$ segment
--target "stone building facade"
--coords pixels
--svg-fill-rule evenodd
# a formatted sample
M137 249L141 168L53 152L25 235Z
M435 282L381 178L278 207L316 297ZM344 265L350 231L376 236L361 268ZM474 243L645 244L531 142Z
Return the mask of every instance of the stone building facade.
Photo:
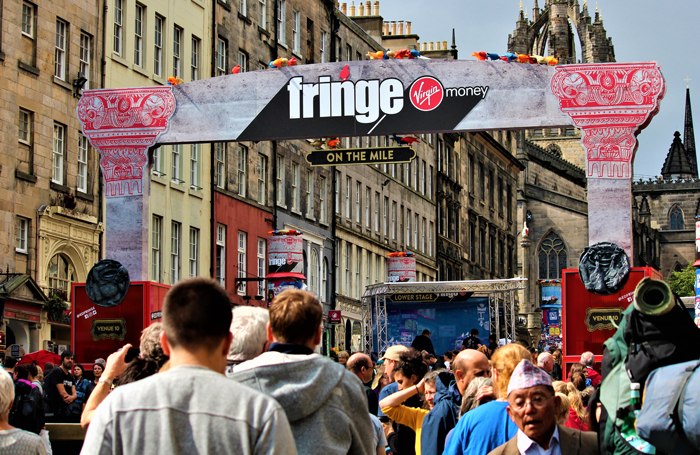
M70 345L70 328L62 314L49 318L45 306L47 296L66 301L70 301L70 283L85 280L93 263L100 259L100 240L102 232L101 185L98 163L99 156L82 134L75 114L80 88L100 87L101 13L96 2L80 2L69 0L42 2L7 0L0 4L0 87L2 91L0 149L0 282L18 298L5 300L0 329L6 333L9 344L22 345L25 352L44 348L44 341L51 340L63 345Z

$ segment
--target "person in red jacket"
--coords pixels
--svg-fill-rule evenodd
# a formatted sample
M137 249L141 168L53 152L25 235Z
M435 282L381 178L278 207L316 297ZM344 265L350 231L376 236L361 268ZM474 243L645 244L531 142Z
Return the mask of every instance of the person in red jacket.
M582 353L580 363L587 368L587 378L591 380L591 385L595 387L599 387L602 381L602 377L597 371L593 369L595 363L594 354L589 351Z

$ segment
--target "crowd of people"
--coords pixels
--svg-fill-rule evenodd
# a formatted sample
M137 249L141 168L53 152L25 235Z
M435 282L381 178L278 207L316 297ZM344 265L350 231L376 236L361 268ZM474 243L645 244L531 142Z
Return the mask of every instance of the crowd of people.
M95 379L85 379L82 365L74 365L72 352L63 352L60 364L42 379L42 372L34 365L15 366L9 357L4 364L8 374L0 374L0 453L44 454L48 448L41 436L46 421L78 422L87 430L81 454L192 453L439 455L598 454L596 415L596 389L601 382L591 353L585 353L564 379L561 351L532 352L518 343L499 346L494 336L484 345L474 328L459 349L436 355L427 329L410 346L394 345L378 356L341 351L336 362L317 353L322 337L323 308L313 294L299 290L287 290L276 296L269 309L238 307L232 311L227 292L212 279L194 278L179 282L167 293L162 310L162 322L148 327L142 334L138 357L127 362L131 344L92 365ZM29 426L17 403L31 396L41 410Z

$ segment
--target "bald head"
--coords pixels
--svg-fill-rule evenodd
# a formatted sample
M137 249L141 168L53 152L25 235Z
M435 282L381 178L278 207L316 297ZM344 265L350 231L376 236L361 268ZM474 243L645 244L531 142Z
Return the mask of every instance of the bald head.
M539 355L537 360L538 366L546 371L546 372L551 374L552 370L553 370L554 362L552 354L548 352L544 352Z
M369 356L363 353L356 353L350 356L346 364L346 368L353 373L358 376L363 383L369 382L373 377L373 367L372 362Z
M452 364L454 370L456 383L459 391L462 395L473 379L477 377L490 377L490 363L488 359L482 352L476 350L468 349L458 354Z
M587 367L591 367L595 364L595 360L594 355L592 352L589 351L582 353L580 363L585 366Z

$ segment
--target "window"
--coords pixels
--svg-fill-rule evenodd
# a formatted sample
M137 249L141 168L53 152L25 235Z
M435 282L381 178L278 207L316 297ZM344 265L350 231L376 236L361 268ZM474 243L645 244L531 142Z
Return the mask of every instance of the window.
M411 167L411 163L407 163L404 165L405 173L405 178L404 183L408 186L410 187L411 186L410 179L411 173L410 169Z
M277 204L284 206L286 201L285 194L285 164L284 157L278 156L277 159L277 186L276 190L277 194Z
M411 214L412 214L411 210L407 210L406 213L406 230L405 239L406 247L410 247L411 245Z
M341 213L340 202L340 171L336 170L334 175L335 193L335 213L339 215Z
M553 232L551 232L544 237L538 250L539 276L539 280L554 279L562 279L562 270L567 267L567 254L563 240Z
M346 49L345 61L352 61L352 55L353 57L352 51L352 47L348 44L346 44Z
M19 112L19 125L18 138L19 142L23 143L27 145L31 145L32 141L32 113L26 110L20 109Z
M161 282L161 250L162 228L162 217L154 215L152 219L151 234L152 234L151 245L151 279L157 282Z
M77 190L87 194L88 166L88 154L89 146L87 137L80 133L79 132L78 155L77 184Z
M225 150L225 143L214 143L215 155L215 175L214 177L216 186L220 188L225 188L226 176L226 168L225 159L226 155Z
M181 77L181 50L182 28L175 26L173 29L173 77Z
M194 277L198 276L198 270L199 262L198 264L199 254L199 229L195 228L190 228L189 237L189 277Z
M362 295L361 269L362 263L362 249L358 246L356 247L355 268L356 268L355 273L355 285L356 287L355 298L360 299Z
M576 129L572 127L569 127L565 129L565 135L568 136L574 136L576 133Z
M479 197L482 202L483 201L485 200L485 176L484 165L480 161L479 166L479 188L480 186Z
M293 11L292 32L292 36L293 40L292 47L293 52L300 53L300 49L301 41L300 33L301 17L300 12L297 11Z
M266 275L265 265L266 263L265 259L266 253L266 240L264 239L258 238L257 243L257 278L264 278ZM257 282L257 295L261 296L265 296L265 281L263 280Z
M182 144L177 144L172 146L172 169L171 180L176 183L180 184L185 182L180 178L182 177L181 173L182 161L181 163L182 155Z
M239 13L243 16L248 16L247 9L247 0L239 0Z
M430 164L429 168L427 192L428 196L432 199L433 193L433 166L431 165Z
M346 177L345 201L345 217L349 219L351 219L351 185L352 181L350 177Z
M201 40L193 36L191 40L191 80L193 81L199 79L200 53Z
M25 218L20 217L16 217L15 226L15 251L21 253L28 253L28 240L29 220Z
M259 153L258 160L258 203L264 206L267 202L267 169L268 165L267 163L268 157Z
M74 280L74 269L69 259L65 256L61 254L57 254L53 256L48 265L48 278L49 288L52 290L58 290L65 291L66 300L70 299L71 284Z
M322 31L320 35L320 41L319 46L321 61L321 63L327 63L328 61L328 54L327 50L328 42L328 32Z
M310 278L309 282L310 286L310 291L318 296L319 294L319 259L318 255L317 250L312 248L311 251L311 261L309 275L310 273Z
M326 201L327 195L327 182L326 177L320 177L319 190L320 219L320 223L327 223L327 205Z
M384 228L384 236L388 236L388 224L389 226L388 219L389 201L388 197L384 197L384 203L383 212L384 224L383 222Z
M508 224L512 222L512 214L511 210L512 206L512 201L511 186L509 183L507 186L506 204L507 202L506 212Z
M90 89L90 82L89 84L90 77L91 48L91 36L81 31L80 38L80 58L79 71L86 80L85 84L83 85L83 89Z
M365 276L364 280L366 286L371 284L370 279L371 281L371 273L372 253L369 251L366 252L365 272Z
M248 71L248 55L242 52L238 52L238 64L240 67L240 72L244 72Z
M371 204L370 206L371 200L371 191L370 187L366 187L365 196L365 224L367 228L371 227L370 223L371 217Z
M470 216L471 219L469 225L469 259L474 262L477 262L477 255L476 257L477 251L476 228L476 224L473 220L475 219Z
M486 267L486 232L483 226L480 230L479 245L480 258L479 263L480 263L482 267Z
M426 226L427 222L426 217L422 218L421 231L421 241L420 250L424 252L426 252Z
M56 23L55 50L55 71L54 75L59 79L64 80L66 79L66 35L67 23L61 20L57 20Z
M237 263L238 269L238 278L246 278L246 253L247 233L238 230L238 259ZM246 282L244 281L239 283L237 291L239 295L245 295L246 291Z
M307 170L306 175L306 212L308 217L313 217L313 193L314 179L314 175L312 170Z
M244 197L246 196L247 184L247 149L245 146L238 144L238 154L237 177L238 187L237 194Z
M375 283L377 283L381 282L380 279L380 275L381 259L380 255L376 255L378 256L375 256Z
M291 182L292 198L292 202L291 206L292 210L299 211L300 198L299 175L299 165L295 162L291 162L291 176L292 180Z
M22 7L22 23L21 27L22 29L22 33L30 38L34 38L34 7L31 3L23 2Z
M113 46L113 50L115 54L121 56L122 52L123 40L123 0L115 0L114 5L114 23Z
M267 28L267 0L259 0L260 13L259 24L262 29L266 30Z
M423 159L422 164L420 178L420 191L422 195L426 195L426 161L424 160Z
M156 15L155 18L154 41L154 74L157 76L162 77L163 64L162 45L162 38L164 23L164 19L160 16Z
M161 177L165 175L162 171L162 157L161 153L163 148L159 146L154 150L153 157L153 163L152 172L153 174Z
M200 163L199 159L201 150L201 144L191 144L190 165L190 187L194 190L198 191L202 189L199 185L200 181Z
M356 221L357 223L361 223L361 191L362 185L360 182L356 182L355 203Z
M469 155L468 162L468 192L472 195L473 195L475 191L474 178L475 174L474 163L474 157L473 155Z
M52 163L52 182L62 185L64 184L64 166L65 134L65 126L55 123L54 125L53 140Z
M433 257L433 239L434 223L431 221L429 225L428 236L428 254Z
M670 226L670 230L680 230L684 229L684 219L683 212L678 205L674 205L669 212Z
M351 272L350 265L352 253L351 252L351 245L348 243L346 243L346 247L344 251L345 277L345 295L350 296L351 288Z
M490 254L489 255L489 268L491 273L495 273L496 269L496 259L497 261L496 252L496 239L492 232L490 236L489 243Z
M135 26L134 33L135 37L134 48L134 63L136 66L143 67L143 30L144 8L142 5L136 4L135 7Z
M277 0L277 30L278 42L283 45L286 45L286 0Z
M226 244L226 226L217 223L216 248L216 253L215 278L220 285L225 287L225 278L226 270L225 272L226 250L225 252Z
M181 224L173 221L171 227L171 270L170 272L171 284L175 284L180 278L180 253L181 231Z
M321 301L326 302L327 289L328 269L328 263L326 258L323 258L321 276Z
M217 68L216 75L218 76L225 75L227 71L226 72L226 67L227 43L222 39L218 37L217 42L216 64Z
M378 192L375 193L374 206L375 231L378 233L380 232L380 219L379 214L380 200L380 196Z

